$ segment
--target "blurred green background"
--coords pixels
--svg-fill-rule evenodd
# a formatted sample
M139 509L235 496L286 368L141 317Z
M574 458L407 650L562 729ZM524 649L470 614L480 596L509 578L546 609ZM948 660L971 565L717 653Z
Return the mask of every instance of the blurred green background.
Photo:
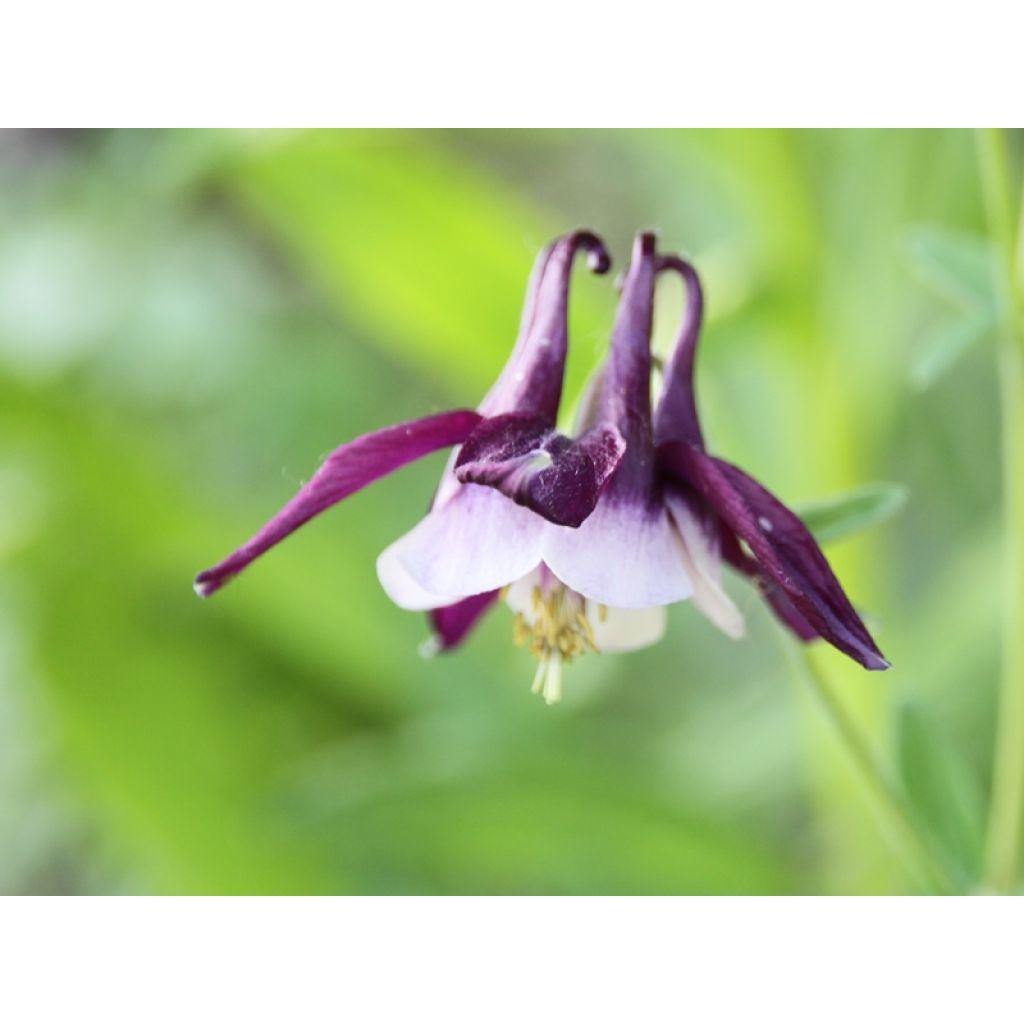
M153 132L11 133L0 138L0 891L40 893L890 893L921 891L804 684L796 651L743 580L727 581L748 620L748 638L730 642L686 603L672 607L665 642L632 656L587 656L567 670L565 702L551 709L530 694L531 657L511 644L512 615L500 607L456 655L422 660L423 618L392 607L375 580L375 555L421 516L444 461L440 454L379 483L307 527L211 602L196 600L190 580L261 525L336 444L381 425L479 401L509 352L533 255L554 235L583 224L603 232L621 270L634 229L656 226L664 248L688 252L705 278L710 311L697 376L710 446L795 504L879 480L905 484L910 498L900 516L827 550L895 668L870 675L829 650L814 653L969 889L976 879L991 754L999 636L998 425L973 137L963 132ZM604 351L616 297L608 281L579 272L574 281L570 397ZM672 343L682 299L670 281L659 298L657 346Z

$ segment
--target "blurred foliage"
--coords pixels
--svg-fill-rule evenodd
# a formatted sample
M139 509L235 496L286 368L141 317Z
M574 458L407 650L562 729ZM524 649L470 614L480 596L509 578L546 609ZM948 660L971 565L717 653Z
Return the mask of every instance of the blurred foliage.
M977 876L980 807L988 774L999 611L995 383L984 335L991 322L971 136L958 132L585 132L291 133L134 131L0 136L0 888L7 892L704 893L901 892L913 888L848 763L793 673L786 639L742 580L728 581L751 626L743 642L727 641L686 604L671 608L667 640L637 655L584 658L569 671L565 704L551 709L529 694L530 657L511 645L511 615L499 608L459 654L422 661L423 620L391 606L375 581L374 556L425 509L443 458L405 469L312 524L209 604L194 599L190 577L252 532L341 440L391 422L478 400L508 354L533 254L548 238L579 224L605 232L620 270L636 227L658 226L665 246L688 251L707 280L710 316L697 376L712 449L749 469L788 501L817 501L885 479L911 495L903 514L830 550L839 573L872 620L895 669L871 676L828 651L814 652L898 773L913 806L968 887ZM615 297L607 282L580 273L574 283L570 391L579 387L605 346ZM666 286L656 343L671 344L682 298ZM878 501L862 495L860 527L880 519Z
M847 493L816 501L801 503L796 510L803 522L822 544L828 544L881 524L898 513L903 508L908 496L906 488L899 485L878 483L858 488Z

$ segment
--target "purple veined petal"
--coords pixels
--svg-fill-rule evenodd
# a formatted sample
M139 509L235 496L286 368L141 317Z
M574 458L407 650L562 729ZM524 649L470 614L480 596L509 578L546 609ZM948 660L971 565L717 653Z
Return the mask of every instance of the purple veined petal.
M737 639L745 634L745 624L742 614L722 588L720 567L721 561L719 543L714 517L702 512L697 502L678 487L670 486L666 488L665 501L679 534L685 564L694 588L693 602L713 624L728 636Z
M778 619L803 642L808 642L819 638L819 634L796 609L781 587L770 574L760 566L758 562L744 552L736 535L725 524L720 524L720 539L723 559L735 569L751 579Z
M518 339L506 365L498 379L479 406L482 415L491 416L512 412L528 413L544 418L553 426L557 418L561 397L568 341L568 297L571 268L577 251L583 250L588 253L588 264L593 273L604 274L612 263L602 240L591 231L578 230L556 240L541 253L536 262L532 273Z
M410 531L383 552L377 562L379 579L386 593L398 606L411 610L425 610L451 604L470 596L501 588L531 571L539 563L545 520L490 488L467 483L443 504L436 507Z
M626 445L616 428L604 426L594 427L578 439L572 440L560 435L540 417L511 413L483 421L463 443L454 466L459 482L482 484L496 489L518 504L530 509L556 525L577 527L592 513L607 482L623 456Z
M814 538L797 516L757 482L733 465L707 455L695 446L671 442L660 447L659 453L668 466L700 491L729 528L747 544L760 565L783 591L798 613L824 639L869 669L880 670L890 667L846 596Z
M430 610L429 617L437 652L442 652L450 650L461 644L483 616L499 598L500 590L488 592L471 596L453 604Z
M595 510L577 530L549 525L544 535L543 560L561 581L587 598L610 607L641 608L672 603L693 596L693 586L683 560L676 529L662 503L658 501L647 504L616 500L606 493Z
M656 265L656 272L674 271L682 277L687 295L683 320L675 346L665 371L665 383L654 417L654 433L656 445L672 440L692 443L703 449L704 444L695 401L694 378L695 355L703 317L703 295L699 277L690 263L675 255L659 255Z
M652 364L650 346L653 311L655 252L655 235L646 231L636 236L631 263L626 274L616 316L610 348L596 401L596 422L615 424L626 442L626 453L609 486L609 494L632 500L646 500L652 495L654 486L654 454L652 434L650 388Z
M250 563L315 516L376 480L411 462L440 449L461 443L481 420L479 414L469 410L456 410L393 426L359 437L337 449L329 455L308 483L249 541L215 566L196 576L194 587L198 596L207 597L247 567Z

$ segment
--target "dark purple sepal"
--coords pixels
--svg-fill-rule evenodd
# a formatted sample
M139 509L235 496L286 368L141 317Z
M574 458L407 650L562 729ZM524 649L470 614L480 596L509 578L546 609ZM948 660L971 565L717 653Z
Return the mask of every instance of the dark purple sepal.
M396 425L359 437L337 449L328 456L308 483L249 541L215 566L200 573L195 579L194 588L200 597L208 597L244 569L254 560L315 516L376 480L405 465L437 450L459 444L464 441L481 419L479 414L470 410L455 410Z
M625 442L616 427L597 425L575 440L559 434L541 417L512 413L485 420L472 432L460 449L455 465L455 475L460 482L479 484L495 488L515 502L530 509L556 525L579 527L593 511L606 484L620 462L626 449Z
M453 604L431 610L428 615L434 639L436 653L445 652L461 644L483 616L498 598L501 590L495 590L485 593L473 595Z
M800 616L818 635L869 669L880 670L890 667L846 596L817 543L800 519L771 493L737 467L710 456L692 444L668 442L657 449L663 465L698 489L724 522L747 545L769 580L779 586Z
M723 560L750 579L781 623L803 642L809 642L820 638L817 630L799 613L782 588L771 575L753 558L744 552L736 535L732 530L719 522L720 546Z

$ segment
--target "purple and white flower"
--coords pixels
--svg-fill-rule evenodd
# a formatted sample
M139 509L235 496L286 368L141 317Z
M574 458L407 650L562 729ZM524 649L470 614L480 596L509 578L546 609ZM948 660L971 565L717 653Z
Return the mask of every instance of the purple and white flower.
M554 242L539 256L529 288L519 338L504 371L476 411L454 410L365 435L331 453L309 483L244 546L196 578L196 592L206 597L313 516L402 465L444 447L456 446L426 517L378 557L378 575L387 594L402 608L429 611L436 650L454 648L501 595L515 613L515 637L539 659L534 686L550 703L560 697L562 665L586 651L627 651L656 643L665 629L666 605L689 598L717 625L732 637L743 634L743 619L719 583L721 556L754 579L783 621L803 639L821 636L869 668L888 667L800 519L743 472L705 453L691 382L702 311L700 284L692 268L678 257L657 255L653 234L639 234L625 279L608 357L580 410L573 438L556 432L568 343L567 313L570 272L576 252L586 250L592 270L605 273L610 262L602 241L591 232L577 231ZM652 413L650 336L656 275L668 271L682 273L689 293L687 312L657 408Z

